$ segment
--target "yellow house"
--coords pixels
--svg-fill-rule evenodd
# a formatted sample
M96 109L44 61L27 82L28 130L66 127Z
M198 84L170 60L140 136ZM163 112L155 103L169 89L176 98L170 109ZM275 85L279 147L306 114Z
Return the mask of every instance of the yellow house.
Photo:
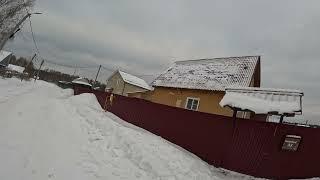
M129 96L142 98L153 102L181 108L185 108L191 110L209 113L223 115L232 116L232 111L228 108L222 108L219 104L225 93L225 87L260 87L260 56L243 56L241 57L232 57L179 61L175 62L173 66L168 69L153 81L151 85L154 87L154 90L142 93L129 93ZM247 115L243 113L242 117L247 117Z
M149 86L147 82L140 78L125 72L118 70L114 72L107 81L106 89L111 89L113 93L125 96L127 96L128 93L139 93L148 91L152 90L152 87Z

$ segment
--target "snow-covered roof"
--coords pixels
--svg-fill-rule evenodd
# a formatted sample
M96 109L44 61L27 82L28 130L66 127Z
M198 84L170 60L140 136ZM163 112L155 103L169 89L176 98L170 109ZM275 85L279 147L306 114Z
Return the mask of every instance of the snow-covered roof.
M80 77L72 81L72 83L77 84L90 86L91 87L92 86L87 79Z
M152 89L145 80L142 79L133 75L126 73L122 71L118 70L119 73L123 80L127 83L143 88L147 90L152 90Z
M64 81L58 81L59 83L64 84L70 84L72 82Z
M275 112L279 114L286 114L284 113L293 114L302 114L302 100L303 92L299 90L282 89L260 88L253 88L247 87L249 88L226 88L226 93L220 103L222 107L228 106L236 108L239 108L243 110L249 110L254 112L257 114L266 114Z
M9 70L14 71L21 73L23 73L23 72L25 69L25 67L17 66L18 65L9 64L7 67Z
M254 74L256 66L257 66L260 58L260 56L244 56L240 57L228 57L224 58L202 59L198 60L178 61L171 67L158 77L152 82L153 86L165 87L182 88L192 89L211 90L224 91L225 87L234 86L246 87L249 86Z
M13 53L7 51L1 50L0 51L0 62L6 58L10 55Z

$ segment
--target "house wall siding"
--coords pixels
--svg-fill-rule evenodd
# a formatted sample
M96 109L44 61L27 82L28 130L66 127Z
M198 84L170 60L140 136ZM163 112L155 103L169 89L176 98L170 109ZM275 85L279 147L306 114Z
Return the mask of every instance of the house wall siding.
M188 97L200 98L199 104L198 111L203 112L222 115L231 116L232 116L232 112L233 111L228 108L222 108L219 104L224 95L224 92L220 91L208 91L185 89L168 88L160 87L156 87L153 92L146 96L146 94L144 98L144 99L157 103L176 107L185 108L186 101Z
M138 86L133 85L126 83L125 84L124 91L124 95L127 96L129 95L126 93L131 92L137 92L144 91L142 92L148 91L146 89L138 87Z
M120 94L121 96L124 86L124 82L122 78L118 72L114 74L108 79L106 87L109 88L113 88L113 93L118 94Z
M185 108L186 101L187 97L200 98L200 102L199 106L198 111L208 113L228 116L232 116L233 114L231 109L227 108L222 108L219 104L225 93L224 91L195 90L191 89L172 88L164 87L155 87L154 91L150 91L143 93L131 93L127 96L134 97L144 99L153 102L170 106L176 107ZM250 81L249 87L260 87L260 58ZM238 112L236 117L242 118L249 119L251 114L252 113L246 112Z
M124 82L124 81L121 76L119 72L117 72L108 79L106 87L109 88L113 88L113 93L116 94L127 96L128 94L126 93L131 92L146 91L146 90L140 87Z

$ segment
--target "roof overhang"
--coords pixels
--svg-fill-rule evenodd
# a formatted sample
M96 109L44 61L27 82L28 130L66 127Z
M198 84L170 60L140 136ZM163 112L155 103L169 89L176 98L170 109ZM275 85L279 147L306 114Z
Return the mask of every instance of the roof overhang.
M282 89L260 88L226 88L226 93L220 103L221 107L229 107L235 110L245 111L249 111L253 112L257 114L269 114L289 116L293 116L297 114L302 114L302 100L303 92L298 90Z
M92 87L92 86L87 79L83 78L79 77L81 78L78 78L72 81L72 84L82 85L85 86Z

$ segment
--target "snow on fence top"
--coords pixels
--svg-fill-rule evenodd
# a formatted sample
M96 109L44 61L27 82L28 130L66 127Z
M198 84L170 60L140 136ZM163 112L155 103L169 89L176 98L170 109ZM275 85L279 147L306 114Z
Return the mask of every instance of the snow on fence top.
M298 90L281 89L261 88L253 88L249 87L247 88L226 88L226 93L220 103L222 107L228 106L236 108L239 108L243 110L249 110L254 112L257 114L266 114L275 112L279 114L286 114L284 113L293 114L302 114L302 100L303 92Z
M148 84L147 82L146 84L146 81L133 75L123 72L119 70L120 71L118 71L122 78L126 83L130 84L143 88L147 90L152 90L152 89Z
M232 57L220 58L206 59L183 61L178 61L171 67L165 72L155 79L152 83L153 86L167 87L182 88L192 89L211 90L224 91L226 87L233 86L248 87L254 75L255 69L258 64L260 57L258 56L245 56L241 57Z
M13 53L7 51L1 50L0 51L0 62L10 55Z
M10 63L7 67L9 70L18 72L19 73L24 73L22 72L26 69L23 67L11 64Z
M87 79L80 77L72 81L73 84L77 84L89 86L91 87L92 86Z

